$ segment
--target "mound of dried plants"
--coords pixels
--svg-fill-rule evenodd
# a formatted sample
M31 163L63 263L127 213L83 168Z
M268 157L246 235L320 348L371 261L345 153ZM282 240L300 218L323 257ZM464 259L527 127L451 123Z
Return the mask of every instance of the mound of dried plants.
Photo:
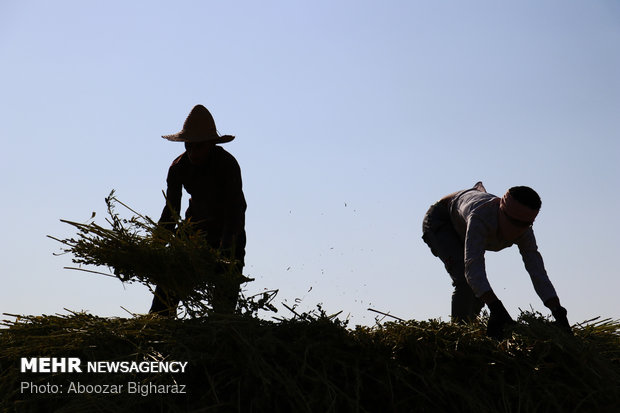
M3 322L5 328L0 330L0 399L5 411L75 411L254 412L550 412L612 412L620 399L620 323L612 320L594 320L574 327L574 335L565 334L540 314L523 313L510 337L499 342L485 336L485 319L466 325L442 322L437 320L389 322L369 327L348 328L344 322L321 311L276 321L234 315L179 319L145 316L129 318L103 318L81 313L71 313L67 315L18 317ZM75 373L40 374L19 372L20 357L79 357L83 362L105 360L175 360L188 362L188 370L182 374L109 374ZM21 394L18 385L23 381L64 385L78 381L84 384L121 384L130 381L159 384L181 384L186 386L186 394L116 394Z

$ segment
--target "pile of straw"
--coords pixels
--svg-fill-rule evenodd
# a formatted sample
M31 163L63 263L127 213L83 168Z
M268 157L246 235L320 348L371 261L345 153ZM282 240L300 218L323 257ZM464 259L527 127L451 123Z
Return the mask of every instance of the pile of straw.
M144 316L126 319L97 317L79 312L63 316L24 317L4 322L5 329L0 330L0 405L7 411L73 411L269 412L446 412L461 411L496 412L574 411L578 412L613 411L620 400L620 322L608 320L576 325L573 337L561 331L539 314L523 313L509 339L499 342L486 337L484 320L465 325L430 320L387 323L349 329L344 322L324 314L269 321L246 316L217 316L179 320ZM79 357L82 362L108 360L175 360L188 362L188 371L183 374L105 374L67 373L51 374L19 373L20 357ZM187 393L182 395L90 394L20 394L19 383L25 381L65 385L72 380L87 384L109 384L136 381L148 383L185 385Z

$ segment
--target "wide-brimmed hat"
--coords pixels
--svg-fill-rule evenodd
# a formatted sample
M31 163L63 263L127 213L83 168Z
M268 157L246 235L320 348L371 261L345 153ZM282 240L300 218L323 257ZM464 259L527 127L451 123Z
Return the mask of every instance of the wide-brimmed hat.
M215 143L224 143L232 141L235 137L231 135L224 135L220 136L217 131L213 117L206 107L202 105L196 105L191 110L184 123L182 130L175 134L162 136L163 138L171 141L184 142L203 142L207 141Z

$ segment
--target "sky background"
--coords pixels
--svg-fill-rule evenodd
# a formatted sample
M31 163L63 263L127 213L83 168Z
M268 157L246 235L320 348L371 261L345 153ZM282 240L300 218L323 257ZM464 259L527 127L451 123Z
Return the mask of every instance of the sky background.
M320 303L329 314L339 311L353 324L373 325L376 315L369 307L407 319L449 318L452 288L448 274L421 239L421 222L428 207L442 196L482 181L489 192L501 196L510 186L527 185L537 190L544 202L534 228L547 270L572 323L598 317L619 319L620 165L620 3L616 1L226 1L0 1L0 122L3 226L0 236L0 314L50 314L84 310L99 316L125 316L148 311L152 296L144 286L63 268L72 265L70 256L54 256L62 246L45 235L66 238L76 233L59 219L86 222L95 210L97 223L104 224L106 195L114 188L119 199L156 220L161 213L167 168L184 147L160 137L180 130L190 109L199 102L211 110L220 133L238 137L224 146L240 163L247 202L246 229L248 236L245 274L257 280L247 285L247 294L278 288L279 316L292 316L279 302L307 312ZM514 318L522 308L548 312L535 294L516 247L486 254L489 282Z

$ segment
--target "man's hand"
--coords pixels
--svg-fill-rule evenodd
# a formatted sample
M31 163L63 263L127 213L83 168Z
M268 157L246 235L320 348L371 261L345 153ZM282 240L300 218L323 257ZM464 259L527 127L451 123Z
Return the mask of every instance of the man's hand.
M569 334L573 334L571 328L567 318L567 311L563 306L559 306L554 309L552 309L552 313L555 319L555 324L563 330L569 333Z
M563 330L570 334L572 334L571 328L566 316L568 311L563 307L561 305L558 297L553 297L544 302L544 303L551 311L555 319L556 320L554 324Z
M491 313L488 321L487 328L487 336L498 340L502 339L504 327L509 324L513 324L515 323L505 308L502 302L498 299L487 304Z

